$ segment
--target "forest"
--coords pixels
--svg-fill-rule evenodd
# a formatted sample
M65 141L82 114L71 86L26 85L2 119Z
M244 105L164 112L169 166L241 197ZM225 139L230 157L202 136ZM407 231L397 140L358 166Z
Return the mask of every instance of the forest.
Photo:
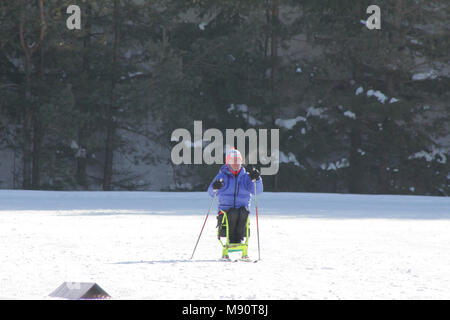
M204 191L220 167L215 164L173 164L169 155L176 142L170 139L175 129L184 128L192 132L194 121L202 121L203 128L230 129L279 129L279 169L276 175L263 175L265 191L424 195L449 196L450 191L450 6L447 0L178 0L0 0L0 188L40 190L170 190ZM80 7L80 28L68 28L68 8L71 4ZM380 7L380 29L368 29L369 5Z

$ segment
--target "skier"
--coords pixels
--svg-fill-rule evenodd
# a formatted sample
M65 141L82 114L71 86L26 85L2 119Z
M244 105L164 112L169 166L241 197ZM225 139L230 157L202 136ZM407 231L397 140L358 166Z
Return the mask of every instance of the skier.
M240 151L231 148L226 157L226 162L221 168L219 172L213 180L208 189L208 193L213 197L217 191L218 205L218 227L222 226L223 210L227 214L229 226L229 237L230 243L241 243L245 235L246 223L248 217L251 197L255 192L254 182L256 185L256 193L259 194L263 192L263 185L259 170L253 167L248 174L242 165L243 161ZM219 229L219 236L226 236L226 230ZM248 258L246 255L241 258ZM228 258L227 255L222 258Z

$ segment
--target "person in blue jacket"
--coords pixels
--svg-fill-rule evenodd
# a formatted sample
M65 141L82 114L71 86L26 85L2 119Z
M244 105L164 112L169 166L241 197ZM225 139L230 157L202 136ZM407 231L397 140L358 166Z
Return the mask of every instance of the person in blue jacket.
M255 195L255 183L256 185L256 193L259 194L263 192L263 186L262 179L258 170L254 168L247 173L245 169L242 165L243 161L242 157L239 151L232 148L226 157L226 163L220 169L218 173L209 186L208 192L212 198L217 192L219 216L218 217L218 228L221 224L223 215L222 210L226 212L230 228L229 233L229 237L230 243L240 243L243 239L245 235L245 226L249 212L252 195ZM220 236L225 236L222 229L222 234L219 233Z

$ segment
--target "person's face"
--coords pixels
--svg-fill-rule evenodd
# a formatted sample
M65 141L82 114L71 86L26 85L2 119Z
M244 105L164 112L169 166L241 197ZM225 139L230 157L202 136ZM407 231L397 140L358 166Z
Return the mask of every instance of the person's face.
M241 160L239 158L235 157L236 158L231 158L229 162L230 167L235 171L238 171L241 167Z

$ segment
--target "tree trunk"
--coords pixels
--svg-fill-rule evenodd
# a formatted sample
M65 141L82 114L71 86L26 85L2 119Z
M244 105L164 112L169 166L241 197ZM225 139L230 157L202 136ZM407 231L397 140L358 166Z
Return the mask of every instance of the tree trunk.
M87 134L88 132L85 124L79 130L78 135L79 149L76 156L77 165L76 172L76 179L77 183L85 189L87 189L88 185L86 169L87 169L87 153L84 147L82 147L86 145Z
M274 101L273 96L274 98L276 94L275 81L275 75L277 66L278 58L278 46L279 12L279 5L278 0L272 0L271 17L271 65L270 82L271 100ZM278 191L278 175L274 175L274 191ZM280 116L280 110L278 105L276 109L272 111L276 119Z
M350 138L351 147L350 154L350 166L349 193L363 193L362 186L362 182L364 178L362 175L363 170L362 165L361 156L359 153L358 149L361 149L361 132L360 128L354 127L351 129Z
M264 66L263 75L262 79L263 79L265 85L267 84L266 79L267 69L269 64L268 60L269 54L269 43L270 35L267 28L265 33L264 46L264 61L265 65ZM269 0L266 0L266 11L265 9L266 15L266 20L267 26L269 25L271 20L270 17Z
M389 187L388 178L387 167L389 163L388 155L389 151L385 148L390 144L390 137L385 134L384 132L388 131L389 121L386 117L382 123L383 132L382 137L382 144L378 150L379 164L378 170L378 174L377 193L381 194L385 194L389 192Z
M112 106L108 107L107 116L109 119L107 125L106 131L105 152L104 174L103 185L103 190L108 191L112 190L112 186L113 164L113 155L114 149L113 136L115 131L114 126L115 126L113 121L111 118L112 110L111 112L111 107Z
M33 141L32 164L32 189L38 190L40 187L40 159L42 139L42 129L39 111L38 109L33 115Z
M115 91L119 57L120 49L120 25L119 20L120 0L114 0L114 35L113 66L113 75L111 84L110 101L106 111L106 119L107 123L106 126L105 157L104 170L103 189L106 191L112 189L113 163L114 145L114 141L116 129L115 117L116 101Z
M28 105L27 105L24 112L23 135L23 185L23 189L31 189L31 176L32 154L31 148L32 144L32 108ZM30 93L28 87L25 94L27 103L29 102Z
M32 121L33 123L33 141L32 164L32 189L36 190L40 188L40 159L42 142L44 133L42 129L40 110L40 106L36 106L34 112ZM43 85L44 77L44 52L42 44L39 50L39 58L40 62L39 67L39 80Z
M78 128L78 135L79 153L76 158L77 163L76 174L76 182L80 185L86 190L88 186L87 173L87 155L86 148L89 129L89 119L85 122ZM86 4L85 24L84 28L86 31L86 35L83 40L84 55L83 56L82 69L86 74L89 79L90 77L90 58L91 36L91 23L92 7L90 4ZM80 106L80 110L84 111L84 107Z
M26 104L24 112L23 133L23 189L30 189L31 185L31 143L32 110L30 104L29 106L31 95L31 79L30 70L31 58L26 51L25 58L25 71L26 75L25 94L25 98Z
M41 46L46 34L46 22L44 12L43 0L39 0L38 3L40 15L40 36L38 41L31 47L26 43L25 34L25 20L23 14L19 26L19 33L21 46L25 56L25 98L26 104L24 109L23 132L23 189L30 189L32 186L32 170L33 154L32 150L33 140L32 134L33 126L33 107L31 104L31 98L32 94L31 89L31 59L36 50ZM26 9L26 5L23 1L22 3L24 10Z
M279 11L278 0L272 0L271 26L271 67L270 82L271 92L274 93L275 89L275 70L277 66L278 54L278 39L279 17Z

